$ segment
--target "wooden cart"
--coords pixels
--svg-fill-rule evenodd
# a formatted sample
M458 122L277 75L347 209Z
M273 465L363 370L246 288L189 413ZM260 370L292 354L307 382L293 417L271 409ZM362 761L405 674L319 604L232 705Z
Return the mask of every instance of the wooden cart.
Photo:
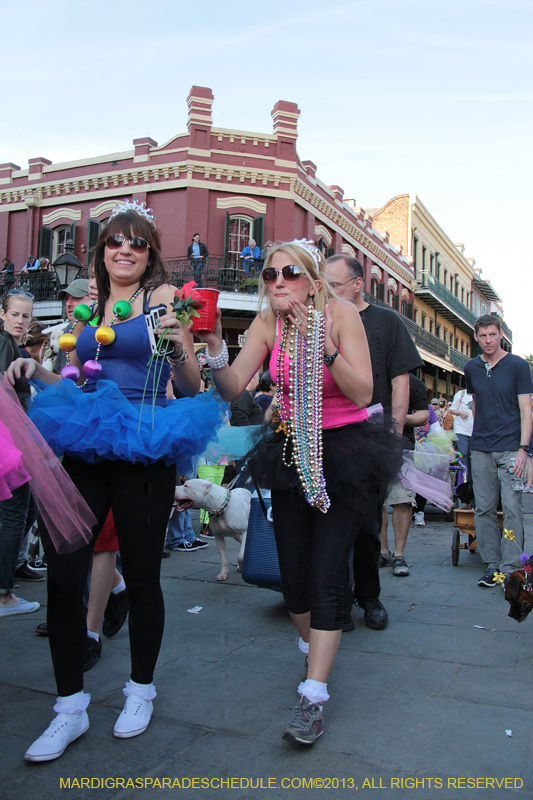
M469 506L462 508L454 509L454 530L452 535L451 554L451 559L454 566L458 565L460 549L467 550L472 554L477 550L477 542L475 530L474 511ZM503 532L504 525L503 516L503 512L497 511L500 532ZM467 534L468 538L467 542L461 544L460 537L461 532Z

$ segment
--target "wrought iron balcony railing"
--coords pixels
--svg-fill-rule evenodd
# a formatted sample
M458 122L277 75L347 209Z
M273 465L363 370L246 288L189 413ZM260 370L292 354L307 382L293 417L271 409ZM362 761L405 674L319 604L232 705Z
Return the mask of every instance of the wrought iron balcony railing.
M462 370L467 362L470 360L470 357L464 355L454 348L450 346L450 359L453 365L461 369Z
M35 302L56 300L60 286L58 282L57 277L53 271L42 271L38 270L33 272L20 272L16 274L12 274L0 275L0 296L11 290L16 289L32 294Z
M439 300L445 306L469 325L473 328L477 318L475 314L448 289L431 274L422 274L422 280L418 281L418 286L414 294L421 295L429 293Z

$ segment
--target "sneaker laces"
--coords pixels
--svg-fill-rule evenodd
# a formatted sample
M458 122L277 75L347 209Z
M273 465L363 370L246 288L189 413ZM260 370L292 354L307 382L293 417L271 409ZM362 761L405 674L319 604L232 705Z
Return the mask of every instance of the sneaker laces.
M308 728L308 723L311 715L317 711L320 711L320 704L312 704L309 700L307 705L304 706L304 700L308 698L302 697L300 704L295 709L295 713L290 725L296 728L304 730Z
M126 698L126 701L122 713L124 715L132 716L136 716L140 712L144 705L150 702L138 696L134 695L131 695Z
M52 721L48 727L39 738L52 738L69 722L65 719L60 719L60 717L65 717L65 713L60 712Z

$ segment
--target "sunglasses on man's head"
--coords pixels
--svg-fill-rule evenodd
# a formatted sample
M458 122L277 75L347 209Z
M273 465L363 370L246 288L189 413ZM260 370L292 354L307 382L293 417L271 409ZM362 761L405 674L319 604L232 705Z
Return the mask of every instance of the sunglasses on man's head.
M106 246L111 250L116 250L123 246L125 242L128 242L132 251L139 254L145 253L150 246L146 239L139 237L128 238L120 234L113 234L106 239Z
M34 300L34 295L30 292L18 289L11 289L8 293L8 295L13 296L22 295L30 299L30 300Z
M283 267L281 271L279 271L273 267L269 267L263 270L262 275L263 281L268 284L274 283L277 279L280 272L286 282L295 281L303 274L303 270L297 265L288 265Z

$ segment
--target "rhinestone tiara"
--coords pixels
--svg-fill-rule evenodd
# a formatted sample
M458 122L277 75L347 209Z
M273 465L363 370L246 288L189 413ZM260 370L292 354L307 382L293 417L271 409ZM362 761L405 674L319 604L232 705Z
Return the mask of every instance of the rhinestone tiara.
M319 269L320 265L321 255L316 245L313 241L303 238L301 239L296 239L292 240L289 244L298 246L303 248L311 255Z
M154 228L156 227L155 217L151 208L147 208L145 202L140 202L135 199L131 201L126 198L124 200L119 202L117 206L111 214L110 219L121 213L134 211L147 219Z

